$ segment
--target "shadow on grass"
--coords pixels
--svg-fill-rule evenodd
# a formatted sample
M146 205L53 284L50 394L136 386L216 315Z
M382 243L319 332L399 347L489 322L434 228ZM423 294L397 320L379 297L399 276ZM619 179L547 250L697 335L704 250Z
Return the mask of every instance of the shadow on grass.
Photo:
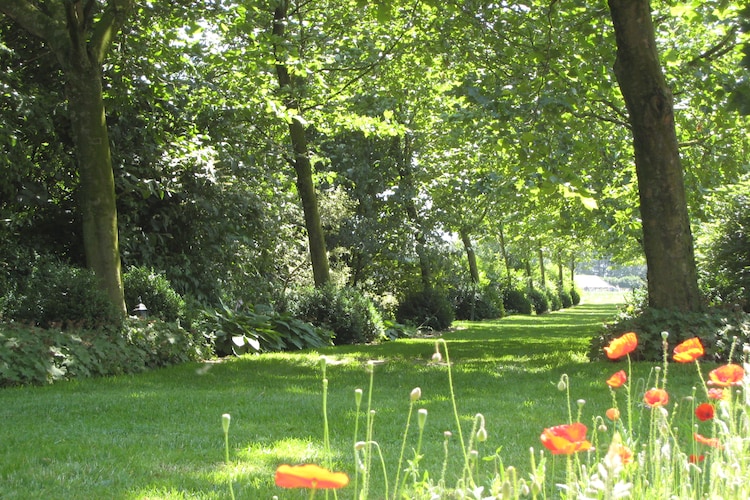
M227 498L229 474L235 479L238 498L285 497L273 484L273 472L278 463L322 460L321 353L330 358L328 408L334 456L341 468L353 474L351 451L355 415L353 389L367 389L370 375L366 367L368 360L382 360L375 368L373 399L377 414L376 437L384 449L397 451L411 388L418 386L424 390L420 405L429 410L429 441L424 444L424 470L439 471L442 460L442 432L455 429L445 365L431 362L435 339L421 338L367 346L342 346L315 351L264 354L214 363L185 365L134 376L78 381L40 388L24 388L0 391L0 416L6 424L0 428L0 498ZM517 316L479 323L459 322L456 329L443 335L449 347L462 426L469 430L475 413L486 414L490 433L487 450L503 447L508 464L527 463L529 444L537 444L539 430L565 417L564 403L554 384L563 372L589 380L601 374L602 365L588 366L585 356L589 339L616 311L612 304L590 304L540 316ZM230 436L232 466L224 466L220 417L223 412L233 415ZM607 392L581 384L593 399L608 400ZM388 465L394 467L398 457L386 455Z

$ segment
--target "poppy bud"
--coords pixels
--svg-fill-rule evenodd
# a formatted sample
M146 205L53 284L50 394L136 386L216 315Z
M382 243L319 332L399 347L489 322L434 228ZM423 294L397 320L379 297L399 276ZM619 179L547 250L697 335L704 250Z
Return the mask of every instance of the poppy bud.
M486 441L488 437L486 429L482 425L478 430L476 434L476 438L478 442L484 442Z
M231 415L227 413L226 413L222 415L222 424L223 430L225 434L227 433L229 428L231 419Z
M358 408L360 406L363 394L362 388L358 388L354 390L355 396L355 402Z
M428 413L426 409L423 408L418 410L418 424L420 429L423 429L424 427L427 416L427 412Z
M410 398L411 402L418 401L421 397L421 388L417 387L412 390L410 394Z

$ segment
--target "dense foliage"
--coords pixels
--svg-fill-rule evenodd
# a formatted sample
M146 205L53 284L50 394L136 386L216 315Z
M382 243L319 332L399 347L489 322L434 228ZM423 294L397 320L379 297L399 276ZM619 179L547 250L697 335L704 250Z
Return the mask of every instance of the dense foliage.
M639 344L632 356L635 360L661 361L663 349L663 332L668 332L670 344L677 344L692 337L700 338L706 352L706 359L717 362L738 361L742 355L742 349L736 347L732 351L732 344L741 346L750 343L750 315L741 311L724 308L711 308L705 311L688 313L679 311L648 308L636 303L623 310L613 322L609 323L591 340L589 358L593 360L605 359L602 350L612 339L630 331L638 332Z
M163 274L156 273L153 269L149 269L138 267L133 267L123 274L123 278L126 303L131 310L136 307L139 303L143 303L147 308L149 316L153 316L166 321L175 321L184 315L185 302L182 298L172 287L170 283Z
M718 303L730 307L736 307L750 313L750 197L743 193L731 201L720 221L707 250L707 254L704 264L704 285L708 290L709 297Z
M287 313L280 313L270 310L264 312L256 311L256 307L239 305L235 309L223 304L221 308L203 311L203 316L198 322L198 328L203 332L213 349L213 353L218 356L240 355L247 353L257 353L276 350L287 350L324 347L332 344L332 332L293 317Z
M291 308L295 316L316 326L333 332L333 341L336 345L371 342L381 339L385 333L385 328L382 317L372 301L359 291L351 287L338 287L330 285L323 287L302 289Z
M502 299L495 286L489 285L484 287L474 286L465 286L452 289L449 293L449 299L453 305L455 313L455 319L477 321L487 319L496 319L504 316L504 311Z
M97 285L97 278L91 271L67 264L55 257L43 256L36 256L32 261L23 263L12 271L16 280L13 285L5 290L4 299L4 318L42 327L83 327L92 328L102 325L118 325L120 318L119 313Z
M177 324L154 320L129 319L119 328L110 326L102 328L41 328L14 322L0 322L0 387L16 385L42 384L79 377L102 376L141 372L150 369L203 359L208 353L202 336L184 329Z
M452 306L445 293L436 289L429 289L413 293L405 297L400 303L396 313L396 317L399 322L413 325L421 329L444 330L450 327L455 317L455 313Z

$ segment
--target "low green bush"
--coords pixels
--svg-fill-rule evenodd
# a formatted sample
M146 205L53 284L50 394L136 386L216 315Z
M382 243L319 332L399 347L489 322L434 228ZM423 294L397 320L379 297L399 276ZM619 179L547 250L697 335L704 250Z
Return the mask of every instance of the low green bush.
M498 294L492 286L486 286L482 287L481 286L462 286L451 290L449 294L449 299L453 305L455 313L455 318L461 320L475 320L494 319L501 318L504 313L502 301Z
M165 321L174 321L183 317L185 302L182 298L172 287L169 281L164 275L143 267L133 267L123 274L123 284L126 304L131 311L141 302L146 306L150 317L156 317Z
M637 332L639 340L638 346L632 355L633 360L660 361L662 350L662 332L669 332L669 344L677 344L691 337L699 337L705 349L705 361L728 362L733 338L737 338L740 346L750 343L750 314L735 310L714 308L701 312L685 312L652 308L632 309L621 313L615 321L605 326L602 331L593 337L590 343L589 357L592 361L605 359L602 350L612 339L630 331ZM735 350L734 354L735 362L742 354L741 350Z
M443 292L435 289L428 289L421 291L412 293L406 296L397 309L396 318L398 322L414 325L419 328L427 328L435 330L444 330L450 327L454 319L454 311L452 305Z
M58 326L81 328L91 328L103 325L118 325L122 319L119 313L104 292L100 290L96 276L89 270L69 265L55 258L42 256L36 259L31 266L29 276L19 283L12 296L6 298L4 318L8 320L14 320L42 327Z
M544 294L546 295L549 306L549 310L554 311L560 310L562 307L562 303L558 292L556 288L548 286L546 286L544 290Z
M539 315L548 312L550 307L549 300L545 292L532 288L527 291L527 298L531 303L536 314Z
M256 310L255 306L244 306L232 309L223 303L220 309L203 310L203 316L198 323L198 327L208 339L216 355L221 357L244 354L250 352L279 351L296 349L325 347L331 345L332 332L322 328L318 328L309 323L298 319L287 313L276 313L270 310L265 313Z
M573 306L573 299L571 293L563 288L558 291L558 295L562 308L568 308ZM580 297L579 300L580 302Z
M109 326L95 330L78 328L42 328L16 322L0 323L0 387L19 385L37 385L82 377L103 376L142 372L148 369L166 366L203 358L208 353L205 344L200 336L181 327L176 323L169 323L158 320L127 319L121 326Z
M507 288L503 290L503 300L504 308L507 314L519 314L530 315L532 311L532 304L523 291L513 288Z
M385 329L381 315L371 300L355 288L329 285L323 287L307 288L300 291L290 309L295 316L302 320L334 333L333 342L337 345L366 343L382 339L385 333Z
M573 306L578 305L580 304L581 300L581 296L580 292L577 288L573 287L570 290L570 292L571 302Z

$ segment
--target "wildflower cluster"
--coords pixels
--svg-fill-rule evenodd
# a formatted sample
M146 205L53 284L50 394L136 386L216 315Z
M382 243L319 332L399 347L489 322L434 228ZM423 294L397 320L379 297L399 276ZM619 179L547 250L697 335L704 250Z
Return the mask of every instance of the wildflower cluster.
M671 361L683 364L694 363L701 383L690 395L670 394L666 383L670 364L668 334L663 332L663 364L654 368L646 381L634 380L630 356L638 347L638 334L630 332L612 340L604 349L609 360L627 359L627 368L615 371L600 382L609 390L612 402L603 415L592 418L595 432L590 435L582 418L586 401L578 399L576 414L570 402L571 380L564 373L556 387L567 394L567 421L542 430L540 438L543 449L552 454L552 470L549 474L544 450L537 459L532 447L530 473L523 478L514 467L503 467L497 456L479 459L480 444L488 439L485 417L479 413L475 415L471 432L465 441L456 402L447 347L443 339L445 362L438 343L430 361L436 366L446 367L457 436L447 430L444 435L444 458L441 473L433 478L420 469L422 440L428 410L417 407L422 397L422 389L415 386L408 395L409 406L394 481L390 482L382 452L374 436L372 394L375 362L368 363L370 385L366 392L358 388L353 392L356 411L353 441L354 472L352 476L315 464L279 465L274 482L281 488L307 488L312 499L320 489L335 491L347 487L347 498L368 499L375 493L371 486L373 467L380 466L379 475L385 483L376 495L389 499L478 498L489 500L556 497L554 488L560 489L563 497L585 499L750 498L750 483L745 479L750 473L750 398L745 364L730 363L710 369L705 378L700 360L705 354L700 338L691 338L673 347ZM447 486L448 442L456 437L463 456L463 469L452 471L457 478L455 486ZM322 359L325 459L331 458L326 410L327 381L325 374L326 359ZM415 410L417 419L417 436L412 459L406 459L405 452ZM480 479L476 465L482 460L496 461L494 477ZM228 463L228 430L231 417L226 413L222 419ZM558 461L564 459L564 468L555 472ZM687 401L689 413L682 407Z
M699 360L705 353L700 338L691 338L674 347L672 360L677 363L695 363L702 388L700 393L694 388L692 395L683 399L692 405L691 442L685 442L676 415L680 403L676 401L670 406L671 397L667 389L668 351L668 333L663 331L664 364L654 369L654 382L645 386L638 405L633 403L635 388L631 381L632 366L629 355L639 346L636 333L630 332L614 339L604 350L610 360L628 359L628 369L616 371L604 381L611 391L613 405L604 414L613 427L610 443L604 456L597 448L598 435L589 440L586 426L580 422L580 410L577 420L545 429L541 435L541 442L552 454L568 456L565 483L558 486L575 498L704 498L746 498L750 488L742 478L747 474L750 451L748 404L744 366L731 363L710 370L705 383ZM594 420L599 431L608 432L604 419L598 417ZM621 412L618 398L620 391L625 393L625 405ZM638 431L644 421L647 429L645 437ZM588 452L584 460L578 457L579 452Z

